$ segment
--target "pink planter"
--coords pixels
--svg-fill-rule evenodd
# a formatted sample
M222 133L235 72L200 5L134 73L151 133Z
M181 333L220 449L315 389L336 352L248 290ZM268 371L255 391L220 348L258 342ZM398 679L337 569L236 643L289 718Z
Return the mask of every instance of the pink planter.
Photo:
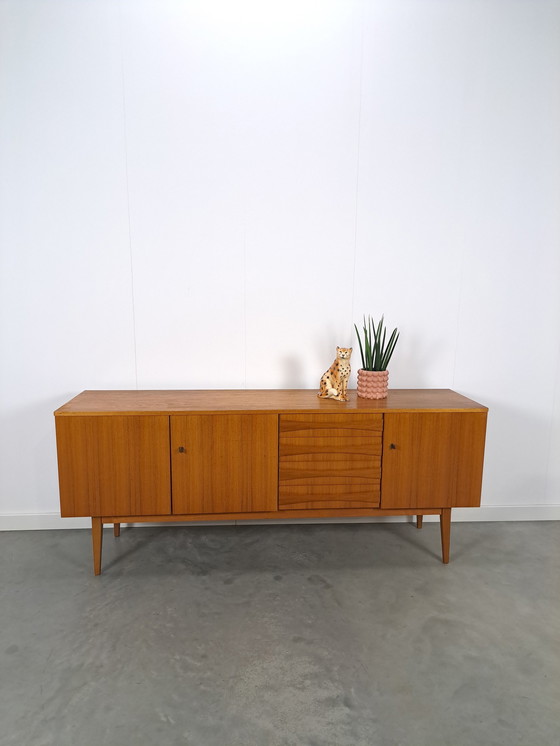
M387 397L388 389L388 379L389 375L388 371L369 371L359 368L357 376L357 393L359 397L369 399L382 399Z

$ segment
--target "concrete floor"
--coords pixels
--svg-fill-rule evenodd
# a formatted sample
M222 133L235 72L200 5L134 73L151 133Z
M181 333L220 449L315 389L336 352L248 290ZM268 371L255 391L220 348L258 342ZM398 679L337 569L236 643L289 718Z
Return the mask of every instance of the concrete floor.
M294 525L124 528L119 540L105 529L103 576L92 576L89 534L84 531L7 532L0 535L0 746L374 746L558 746L560 742L560 535L558 523L459 523L452 526L451 565L439 562L439 525L430 522L419 532L410 524Z

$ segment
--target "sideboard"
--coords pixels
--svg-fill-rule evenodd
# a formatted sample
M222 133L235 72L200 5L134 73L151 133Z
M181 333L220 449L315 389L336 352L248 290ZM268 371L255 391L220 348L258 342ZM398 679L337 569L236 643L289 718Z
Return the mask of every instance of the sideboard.
M455 507L476 507L480 505L487 408L451 390L391 390L385 400L361 399L351 390L347 403L318 398L315 390L85 391L55 411L61 517L91 516L94 573L100 575L103 525L113 523L115 537L120 534L120 523L416 515L419 528L424 515L440 515L443 563L449 562L451 510Z

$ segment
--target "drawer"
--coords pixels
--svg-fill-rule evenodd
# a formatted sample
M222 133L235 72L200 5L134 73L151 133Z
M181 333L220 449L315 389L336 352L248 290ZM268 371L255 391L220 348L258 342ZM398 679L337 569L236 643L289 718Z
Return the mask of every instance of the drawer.
M380 503L380 491L383 415L379 414L342 414L279 415L279 509L363 508L378 507Z

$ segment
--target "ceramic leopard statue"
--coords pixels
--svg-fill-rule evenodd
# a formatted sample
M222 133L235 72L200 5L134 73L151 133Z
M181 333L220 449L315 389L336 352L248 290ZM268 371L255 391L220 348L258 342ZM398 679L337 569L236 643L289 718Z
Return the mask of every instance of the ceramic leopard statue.
M343 348L337 346L337 356L335 360L328 370L322 376L320 382L320 390L317 395L321 398L331 398L340 401L347 401L347 387L350 374L350 359L352 352L352 348Z

